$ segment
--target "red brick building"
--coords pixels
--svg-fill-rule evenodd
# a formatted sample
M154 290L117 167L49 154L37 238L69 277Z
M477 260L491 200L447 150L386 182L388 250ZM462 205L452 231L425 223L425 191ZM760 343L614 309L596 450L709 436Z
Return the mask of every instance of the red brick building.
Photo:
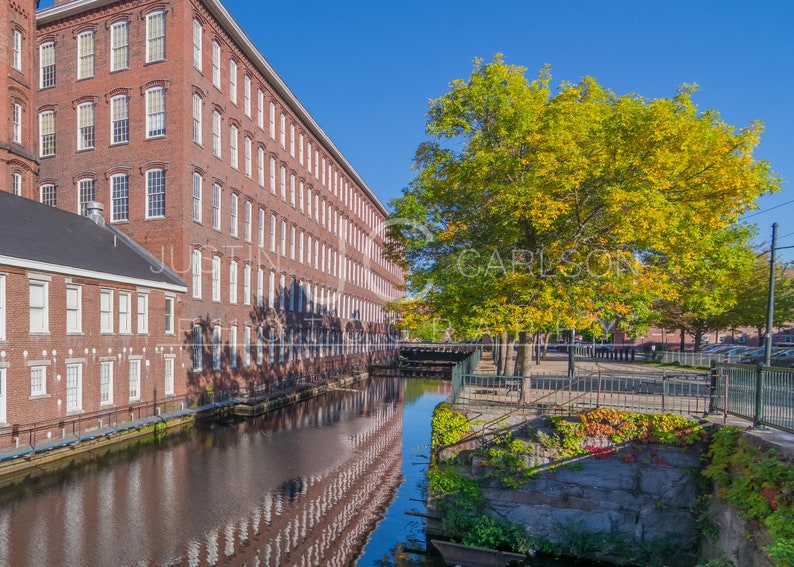
M115 408L149 404L155 400L180 399L186 395L186 383L176 379L183 361L176 341L175 308L187 288L177 275L162 267L158 261L115 228L0 191L0 447L16 443L15 426L69 418ZM63 434L53 422L54 431L40 430L38 435Z
M175 305L176 388L195 394L211 386L247 387L295 377L339 372L394 353L382 306L399 295L400 269L384 260L383 239L386 209L218 0L56 0L55 6L36 12L36 2L2 2L0 46L6 68L0 80L5 97L0 124L0 158L8 181L0 189L77 214L84 214L87 202L103 203L107 226L130 237L186 282L187 292ZM5 293L13 304L21 290L16 284ZM35 338L20 338L15 351ZM54 345L40 350L60 351L65 347Z

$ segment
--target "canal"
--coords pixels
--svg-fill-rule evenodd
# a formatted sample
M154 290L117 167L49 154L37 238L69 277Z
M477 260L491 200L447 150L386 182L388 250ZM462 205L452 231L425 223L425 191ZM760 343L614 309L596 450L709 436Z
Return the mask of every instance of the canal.
M439 558L416 553L426 547L422 518L405 512L424 512L424 476L429 460L430 416L435 405L448 397L449 382L391 378L373 380L247 421L198 425L185 432L160 440L152 439L90 457L53 476L2 490L0 497L0 565L118 566L125 565L203 565L374 567L397 565L442 566ZM532 562L537 565L565 564Z

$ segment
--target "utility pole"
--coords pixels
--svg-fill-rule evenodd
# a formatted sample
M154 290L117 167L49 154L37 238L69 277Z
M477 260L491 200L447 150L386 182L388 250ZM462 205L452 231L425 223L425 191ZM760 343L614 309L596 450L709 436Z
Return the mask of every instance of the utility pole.
M772 236L770 252L770 271L768 293L768 303L766 327L765 342L765 366L770 366L771 362L772 344L772 330L774 314L775 273L775 260L777 223L773 223L772 228Z

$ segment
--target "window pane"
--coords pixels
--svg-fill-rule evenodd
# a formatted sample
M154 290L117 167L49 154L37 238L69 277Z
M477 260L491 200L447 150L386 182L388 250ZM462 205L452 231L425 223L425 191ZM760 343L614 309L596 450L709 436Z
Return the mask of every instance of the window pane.
M165 13L161 11L147 15L147 34L146 61L151 62L165 59Z
M128 68L128 22L117 22L111 26L111 62L110 66L111 72Z
M122 174L120 175L115 175L111 177L111 196L112 202L111 221L128 220L129 216L129 188L127 175Z
M165 217L165 172L161 169L147 171L146 181L147 187L147 218L158 217Z

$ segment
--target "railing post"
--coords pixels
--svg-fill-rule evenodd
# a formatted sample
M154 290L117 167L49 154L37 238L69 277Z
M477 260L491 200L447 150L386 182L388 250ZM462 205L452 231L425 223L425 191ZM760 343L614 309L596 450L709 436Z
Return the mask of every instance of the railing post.
M662 394L662 411L666 413L667 405L667 399L669 392L669 378L665 371L662 378L663 389Z
M762 388L764 368L760 365L757 365L755 379L755 408L753 420L753 428L759 428L760 424L763 419L763 392Z
M710 391L708 413L712 412L714 408L714 400L717 390L717 378L716 361L712 360L710 362Z

